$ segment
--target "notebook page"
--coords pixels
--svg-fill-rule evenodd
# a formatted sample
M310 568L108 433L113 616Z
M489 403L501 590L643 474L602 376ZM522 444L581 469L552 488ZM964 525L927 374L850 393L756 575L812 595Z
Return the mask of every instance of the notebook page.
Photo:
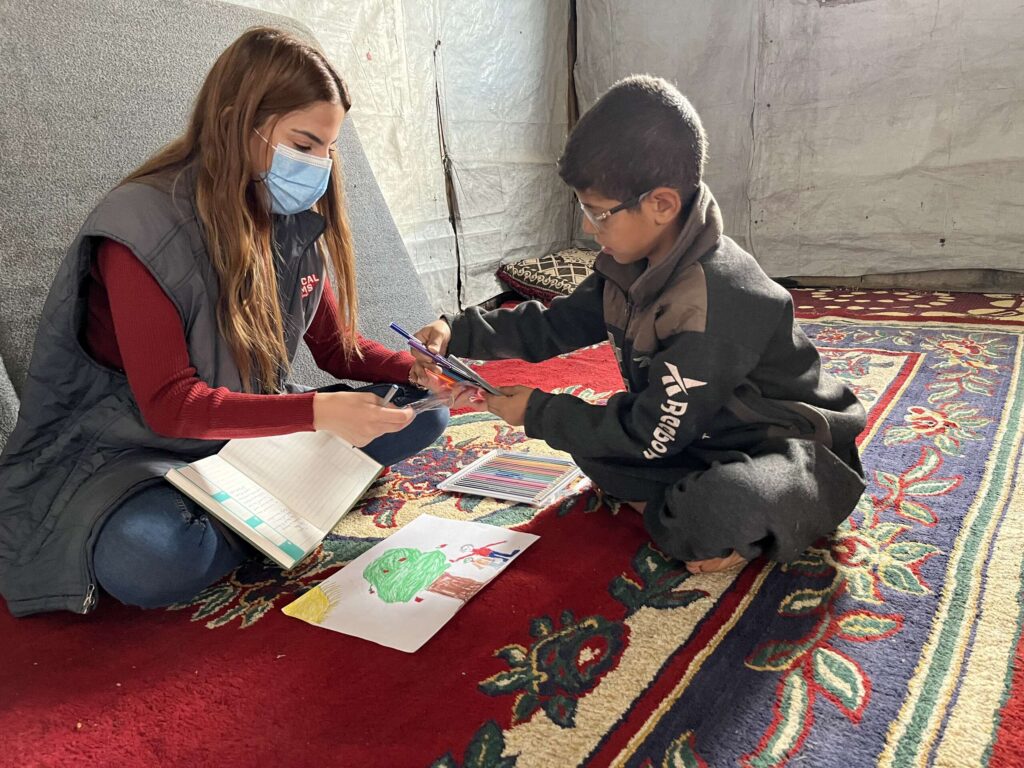
M294 560L298 560L323 539L323 534L288 508L285 504L261 488L236 468L215 455L180 468L178 473L218 503L221 514L228 513L245 529L262 538Z
M329 531L345 511L357 501L381 469L380 465L341 439L326 431L298 433L273 437L231 440L218 454L250 477L324 534Z

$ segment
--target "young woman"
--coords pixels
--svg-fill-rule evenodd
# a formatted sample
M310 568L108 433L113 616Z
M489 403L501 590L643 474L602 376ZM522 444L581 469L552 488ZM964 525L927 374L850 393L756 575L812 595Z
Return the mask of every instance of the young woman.
M87 612L96 604L97 585L124 603L153 608L189 599L242 562L254 551L161 478L169 467L216 452L225 440L325 429L342 436L386 466L415 453L438 437L447 423L447 411L428 411L418 416L402 406L425 393L403 388L390 406L381 397L388 384L355 389L340 385L311 393L289 381L290 363L303 337L320 368L341 379L407 383L413 360L357 335L354 260L335 141L351 101L345 84L320 52L283 31L260 27L246 33L219 56L200 90L187 131L147 161L94 209L61 265L44 306L18 423L0 459L0 589L14 615L59 609ZM328 279L327 259L333 267L336 286Z

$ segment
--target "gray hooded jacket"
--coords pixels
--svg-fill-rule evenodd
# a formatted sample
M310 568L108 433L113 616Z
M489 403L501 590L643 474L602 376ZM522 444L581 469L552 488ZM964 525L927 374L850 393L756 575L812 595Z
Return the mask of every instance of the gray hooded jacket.
M778 547L767 552L776 559L793 559L818 535L831 530L850 513L864 487L856 440L866 421L864 409L849 387L823 370L818 352L795 321L790 293L772 281L749 254L723 235L720 211L708 188L702 185L671 252L654 266L643 261L622 265L603 252L597 257L594 271L571 295L554 299L548 309L536 301L487 312L474 308L451 320L452 336L448 352L470 358L519 358L534 362L610 339L626 389L598 407L572 395L534 391L527 401L525 433L569 454L600 488L622 499L649 501L649 516L664 506L665 489L706 464L708 452L756 452L778 440L798 440L822 446L829 452L814 466L821 475L802 479L810 489L829 485L839 489L826 504L805 506L772 523Z

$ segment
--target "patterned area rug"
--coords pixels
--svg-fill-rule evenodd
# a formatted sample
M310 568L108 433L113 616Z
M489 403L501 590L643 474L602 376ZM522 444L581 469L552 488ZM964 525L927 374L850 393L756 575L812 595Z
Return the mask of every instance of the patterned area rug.
M461 413L434 447L389 471L309 562L287 574L256 560L184 606L146 613L104 601L92 616L51 615L15 620L0 611L5 653L0 675L0 765L151 765L538 766L1019 765L1024 759L1024 658L1020 653L1024 512L1022 439L1024 435L1024 303L1021 296L825 290L793 291L804 327L821 351L827 368L853 386L871 415L861 443L870 483L859 507L841 529L785 568L758 561L733 574L691 575L650 545L637 514L608 506L587 489L546 510L437 492L436 482L465 462L499 445L550 454L550 449L486 414ZM542 537L423 648L411 656L284 617L279 608L376 542L422 513L520 527ZM527 383L601 402L620 387L610 353L604 345L541 364L487 363L486 376L496 383Z

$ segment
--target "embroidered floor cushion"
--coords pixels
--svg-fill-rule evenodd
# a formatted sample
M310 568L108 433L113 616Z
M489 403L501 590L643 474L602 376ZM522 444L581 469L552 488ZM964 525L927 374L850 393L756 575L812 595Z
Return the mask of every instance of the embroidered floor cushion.
M501 265L497 273L499 279L516 291L527 297L547 301L561 295L569 295L592 271L597 252L585 249L571 248L556 253Z

